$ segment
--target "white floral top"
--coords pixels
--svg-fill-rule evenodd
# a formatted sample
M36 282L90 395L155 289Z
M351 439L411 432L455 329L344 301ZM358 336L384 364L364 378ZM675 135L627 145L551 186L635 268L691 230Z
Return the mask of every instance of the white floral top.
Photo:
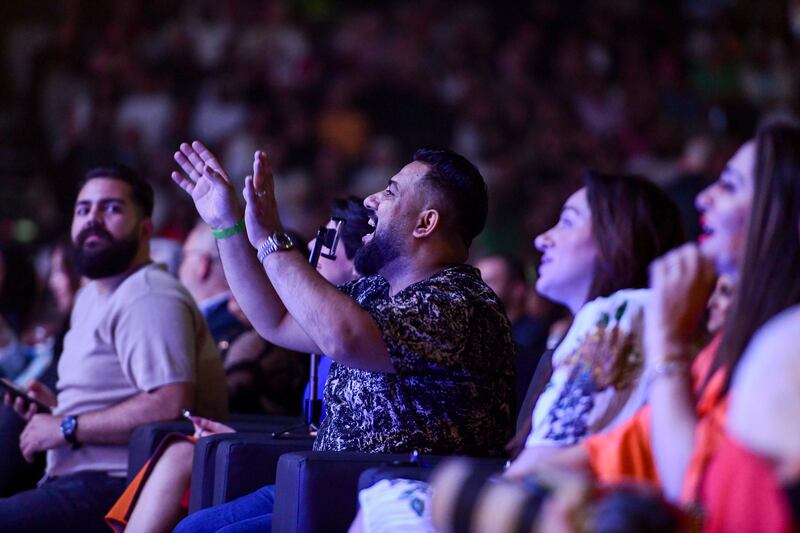
M644 310L649 291L645 289L624 289L609 296L596 299L583 306L576 316L564 339L553 354L553 372L549 382L540 396L533 411L532 429L525 446L552 445L563 446L575 444L588 436L614 427L635 413L646 401L645 380L641 380L643 361L642 337Z

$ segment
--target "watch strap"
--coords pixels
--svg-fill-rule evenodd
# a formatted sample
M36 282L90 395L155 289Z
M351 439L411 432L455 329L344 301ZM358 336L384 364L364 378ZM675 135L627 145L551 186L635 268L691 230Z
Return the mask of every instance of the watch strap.
M72 445L73 449L80 447L80 443L78 442L76 437L78 426L78 416L68 415L61 421L60 429L66 441Z
M278 251L285 251L294 248L294 243L292 239L287 233L275 232L266 238L259 246L257 256L259 262L262 264L266 257Z

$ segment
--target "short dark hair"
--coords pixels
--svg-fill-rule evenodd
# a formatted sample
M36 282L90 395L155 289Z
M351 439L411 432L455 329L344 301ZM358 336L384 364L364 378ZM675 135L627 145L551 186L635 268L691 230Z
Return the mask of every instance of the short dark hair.
M660 187L642 177L622 174L605 174L588 170L585 176L587 200L591 212L592 230L598 253L589 300L608 295L625 288L644 288L648 286L648 269L651 262L672 249L684 243L686 239L679 208Z
M341 230L340 239L344 246L346 257L351 260L354 258L357 251L362 245L362 240L363 236L373 231L373 227L369 225L369 211L364 205L363 200L353 195L344 198L340 198L333 201L331 212L331 218L337 218L346 221Z
M488 196L486 184L478 169L464 157L452 151L445 149L421 148L414 153L413 160L427 164L429 168L424 180L438 192L454 215L452 225L468 247L472 241L482 231L485 225L488 211Z
M105 178L117 180L127 183L131 188L131 199L141 210L144 216L149 218L153 215L154 201L154 191L152 186L147 181L143 179L132 169L124 165L118 164L107 166L95 167L88 170L79 184L78 191L90 180L98 178Z

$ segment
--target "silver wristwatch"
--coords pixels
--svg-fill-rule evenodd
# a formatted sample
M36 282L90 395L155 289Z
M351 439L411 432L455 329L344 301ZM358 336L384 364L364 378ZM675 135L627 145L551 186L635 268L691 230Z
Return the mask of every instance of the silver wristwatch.
M266 238L259 246L257 256L259 262L262 263L267 256L275 252L290 250L294 247L294 243L288 234L280 232L275 232Z

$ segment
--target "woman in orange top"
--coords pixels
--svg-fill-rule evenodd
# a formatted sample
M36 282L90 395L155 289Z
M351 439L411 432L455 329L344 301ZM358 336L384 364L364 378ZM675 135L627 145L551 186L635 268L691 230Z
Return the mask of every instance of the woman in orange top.
M704 531L711 533L756 531L782 533L796 530L798 524L792 513L796 508L796 486L800 476L800 418L796 417L800 403L800 346L797 342L797 333L800 329L800 304L772 319L759 331L748 346L733 378L729 411L726 423L727 435L708 467L701 486L701 497L706 517ZM800 278L786 288L787 292L800 293ZM800 235L795 234L793 248L800 246Z
M792 304L790 295L765 305L764 290L781 294L796 274L795 270L756 268L756 262L768 262L773 266L786 259L784 243L774 236L787 228L785 220L777 225L764 223L786 211L782 195L788 193L780 185L784 169L781 163L800 151L790 139L797 133L797 127L780 124L764 127L755 139L742 146L729 162L718 180L697 197L703 230L699 244L681 247L655 262L651 268L652 299L645 315L645 349L650 383L649 404L630 420L606 434L597 435L547 460L549 465L591 468L601 481L613 482L627 477L660 484L669 500L690 502L698 500L698 486L705 467L722 440L727 395L732 371L752 334L771 317ZM710 260L718 273L725 273L736 279L742 265L738 294L734 298L724 333L701 352L688 373L689 345L711 285ZM522 477L542 465L534 461L526 461L524 452L507 474L512 477Z

